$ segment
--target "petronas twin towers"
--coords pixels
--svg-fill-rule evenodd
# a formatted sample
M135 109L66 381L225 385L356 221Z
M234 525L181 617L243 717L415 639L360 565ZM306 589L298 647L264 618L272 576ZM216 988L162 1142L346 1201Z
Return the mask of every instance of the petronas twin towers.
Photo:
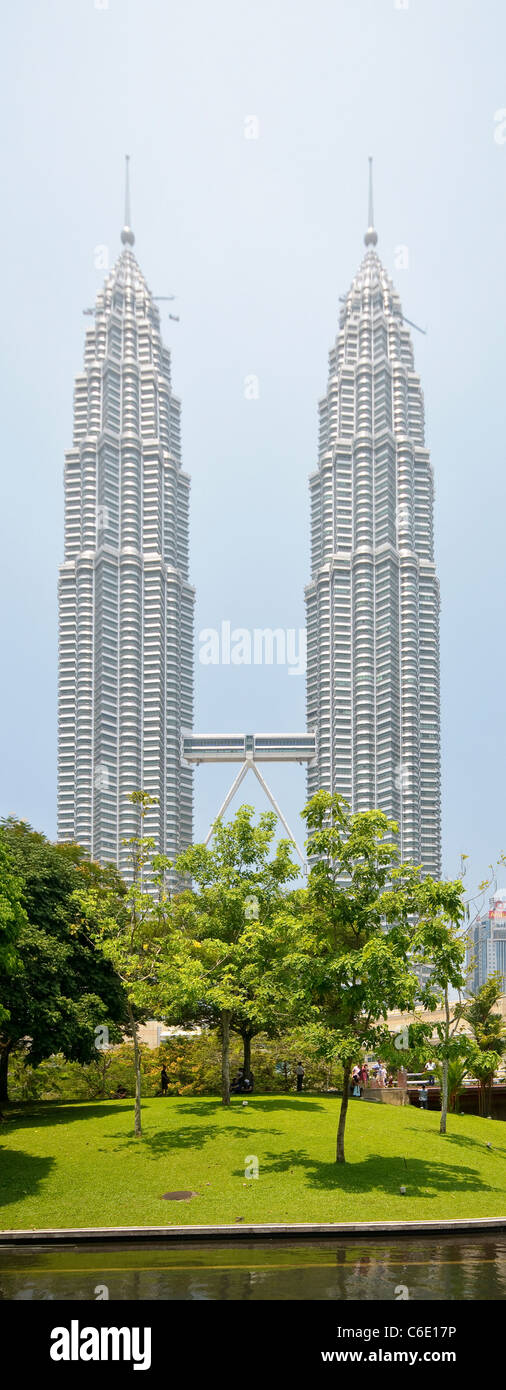
M161 340L159 314L132 250L134 235L127 224L121 233L123 250L96 301L94 326L86 335L84 370L75 383L73 446L65 460L65 558L60 570L59 617L58 834L61 841L77 840L94 860L116 863L127 876L130 857L122 842L138 832L138 814L127 795L140 787L156 800L147 814L144 830L171 859L192 840L192 772L180 762L181 729L193 723L193 625L194 591L189 582L189 478L181 468L180 403L172 392L170 355Z
M172 392L170 355L161 340L159 313L133 254L128 202L122 252L96 301L94 327L86 335L84 369L75 384L73 445L65 461L65 559L60 569L59 606L58 836L61 841L78 840L92 858L129 870L124 842L139 826L128 793L141 787L155 798L145 829L171 860L192 838L192 770L181 759L181 738L193 722L193 590L189 581L189 478L181 468L180 403ZM366 254L343 305L338 335L331 353L327 393L320 405L320 445L317 471L311 476L311 581L307 589L307 721L317 740L317 757L308 772L308 793L324 788L343 793L354 811L379 806L398 823L401 854L440 875L439 594L433 554L433 482L424 436L423 399L409 332L398 296L377 255L371 196Z
M420 380L415 371L411 339L398 296L376 252L377 234L372 226L372 197L365 257L344 301L337 340L330 354L328 390L320 406L320 441L318 469L311 477L311 582L306 591L308 668L307 683L307 726L318 730L318 755L308 774L309 794L323 787L343 794L355 812L378 806L398 823L401 856L423 864L426 873L440 875L440 712L439 689L439 590L433 551L433 481L429 455L424 443L424 409Z

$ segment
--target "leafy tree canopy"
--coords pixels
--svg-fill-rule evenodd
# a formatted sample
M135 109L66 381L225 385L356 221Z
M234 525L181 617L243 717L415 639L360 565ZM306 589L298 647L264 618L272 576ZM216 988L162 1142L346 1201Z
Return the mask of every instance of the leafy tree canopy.
M308 852L311 863L307 893L298 897L293 915L292 948L284 964L291 982L294 1017L311 1020L323 1053L343 1063L344 1091L338 1132L337 1161L344 1161L344 1138L350 1069L364 1048L377 1051L390 1044L386 1020L390 1009L411 1010L418 999L430 1007L445 980L458 981L462 949L452 924L462 918L461 884L422 879L419 866L400 862L395 840L397 826L380 810L352 814L342 797L321 791L310 800L303 813L309 833ZM422 991L415 966L429 960L436 973L431 985Z
M83 1062L90 1060L95 1051L95 1029L102 1024L123 1019L125 1007L122 989L114 970L95 948L84 928L76 923L73 894L84 883L108 883L116 869L104 870L86 861L82 850L76 845L62 846L54 845L24 822L6 820L0 828L0 847L9 858L22 889L24 917L19 924L14 968L8 969L0 961L0 996L4 1013L0 1026L0 1089L2 1098L6 1099L8 1058L12 1049L29 1038L29 1056L32 1066L55 1052L62 1051L68 1058Z
M273 813L263 812L255 826L253 808L244 804L229 824L216 823L211 847L200 844L186 850L175 863L179 874L192 878L195 888L179 894L172 907L175 932L172 938L167 973L167 1003L170 1017L209 1017L221 1024L223 1043L223 1101L229 1103L228 1034L231 1026L240 1031L273 1030L281 1019L286 988L271 967L283 947L282 934L275 928L276 912L283 900L284 886L299 875L292 860L290 843L283 839L271 853L277 819Z

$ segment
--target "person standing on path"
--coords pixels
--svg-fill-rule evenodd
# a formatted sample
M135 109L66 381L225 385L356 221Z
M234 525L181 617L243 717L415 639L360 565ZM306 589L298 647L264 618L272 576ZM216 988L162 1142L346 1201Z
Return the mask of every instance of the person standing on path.
M169 1077L164 1064L161 1073L161 1092L162 1096L167 1096L168 1091Z
M303 1087L304 1069L301 1061L298 1061L296 1069L297 1087L297 1091L298 1093L302 1092Z

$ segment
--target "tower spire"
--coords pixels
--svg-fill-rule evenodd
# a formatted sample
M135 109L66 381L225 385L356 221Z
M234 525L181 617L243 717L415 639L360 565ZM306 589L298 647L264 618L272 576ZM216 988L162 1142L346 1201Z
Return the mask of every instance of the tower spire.
M372 170L373 162L372 156L369 156L369 187L368 210L368 228L364 237L365 245L368 246L377 244L378 237L374 225L373 196L373 174Z
M125 214L124 225L121 234L121 240L123 244L133 246L135 238L130 226L130 195L129 166L130 156L126 154L125 159Z

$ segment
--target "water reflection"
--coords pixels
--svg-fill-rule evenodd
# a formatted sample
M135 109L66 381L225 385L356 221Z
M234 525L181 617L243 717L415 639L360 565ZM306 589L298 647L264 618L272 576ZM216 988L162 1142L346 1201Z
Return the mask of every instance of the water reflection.
M506 1297L506 1235L485 1234L460 1238L454 1237L377 1240L338 1239L322 1241L228 1244L155 1245L144 1244L46 1247L0 1248L0 1300L91 1300L104 1288L111 1300L220 1301L262 1301L307 1300L364 1301L408 1299L435 1301L503 1301Z

